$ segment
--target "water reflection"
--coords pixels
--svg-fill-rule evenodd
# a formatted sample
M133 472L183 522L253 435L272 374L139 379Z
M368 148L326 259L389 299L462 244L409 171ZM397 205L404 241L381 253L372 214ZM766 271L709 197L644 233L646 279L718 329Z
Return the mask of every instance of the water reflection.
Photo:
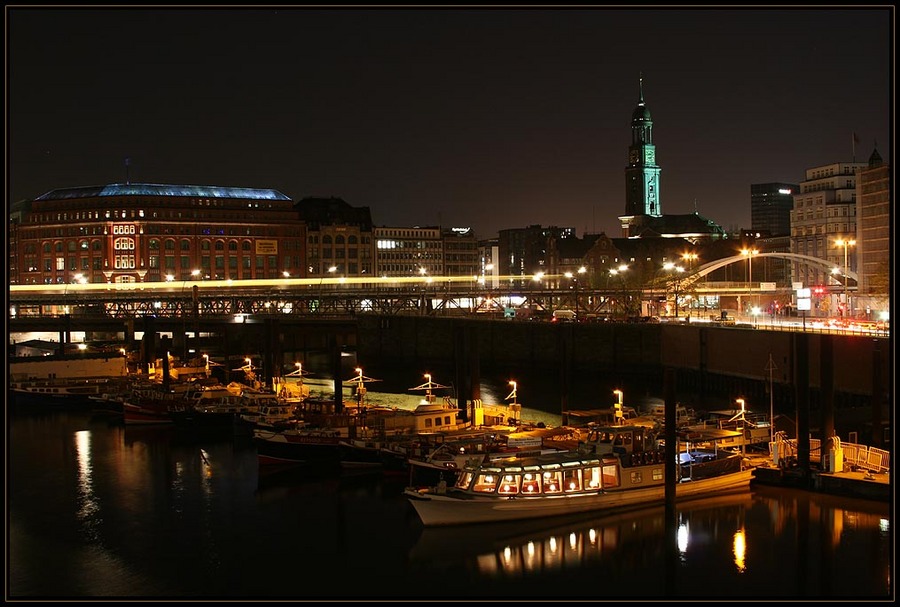
M811 499L809 493L762 489L677 504L673 534L667 534L665 507L660 506L614 515L574 519L549 525L547 521L423 529L409 556L412 562L426 569L464 559L474 564L478 574L499 580L516 581L539 579L532 576L560 575L568 568L619 581L642 580L633 590L632 596L695 595L728 596L739 590L736 596L765 596L771 593L793 595L781 585L767 586L758 574L772 569L773 558L777 569L788 570L798 566L806 572L791 584L800 595L850 588L864 596L887 596L892 588L888 563L872 554L857 554L856 540L843 537L842 530L852 523L855 534L866 533L884 534L884 549L888 546L890 523L886 504L822 496L824 504ZM855 572L858 567L880 569L872 578L873 584L861 591L851 576L816 556L816 550L797 563L798 525L807 518L814 521L830 544L830 555L840 563L850 558ZM666 567L666 537L674 538L678 568ZM642 578L634 573L655 571L655 575ZM738 581L752 573L753 582ZM697 587L694 578L707 578ZM829 578L841 571L837 580ZM539 590L533 596L545 596Z
M742 493L679 504L669 523L663 506L612 515L578 517L442 529L423 529L402 493L405 478L390 482L379 475L337 475L296 467L262 474L251 442L183 437L168 428L135 428L97 423L74 416L11 418L9 427L8 512L9 592L12 597L268 597L306 599L413 597L469 598L473 597L623 599L647 597L890 597L893 537L889 504L762 487Z

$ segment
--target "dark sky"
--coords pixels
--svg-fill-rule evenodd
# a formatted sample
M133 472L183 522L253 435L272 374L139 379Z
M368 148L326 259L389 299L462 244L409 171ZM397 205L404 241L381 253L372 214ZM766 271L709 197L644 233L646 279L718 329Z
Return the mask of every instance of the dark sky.
M661 171L660 198L664 214L699 212L728 229L750 226L749 194L752 183L803 181L806 168L853 159L853 132L857 133L856 161L866 161L875 145L888 163L893 152L894 14L892 6L725 9L497 8L441 9L177 8L43 8L7 6L7 202L36 197L55 188L124 182L127 156L130 181L273 188L296 200L309 196L337 196L354 206L369 206L376 226L472 226L479 238L495 237L498 230L536 224L621 235L616 217L624 212L625 170L641 72Z

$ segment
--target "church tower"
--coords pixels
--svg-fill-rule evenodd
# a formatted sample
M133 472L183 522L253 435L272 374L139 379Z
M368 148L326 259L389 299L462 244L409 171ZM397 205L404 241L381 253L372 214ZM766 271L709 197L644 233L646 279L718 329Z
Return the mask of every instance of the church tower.
M655 147L652 141L652 121L650 112L645 103L643 95L642 74L639 83L639 102L632 115L631 127L632 133L632 142L629 148L629 163L625 170L626 190L625 217L644 215L655 217L662 217L659 183L661 169L656 163Z

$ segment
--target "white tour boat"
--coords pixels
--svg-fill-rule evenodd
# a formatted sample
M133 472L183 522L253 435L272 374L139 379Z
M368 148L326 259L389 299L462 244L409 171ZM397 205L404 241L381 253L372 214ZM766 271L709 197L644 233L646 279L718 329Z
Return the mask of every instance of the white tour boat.
M404 493L425 526L435 526L506 521L610 510L665 503L666 451L651 428L640 425L593 427L588 439L576 450L523 458L476 458L465 465L453 486L442 486L420 489L408 487ZM752 477L752 468L747 467L741 453L716 448L715 443L721 436L706 442L694 432L687 450L677 450L679 457L670 463L676 476L675 495L677 500L708 496L748 488Z

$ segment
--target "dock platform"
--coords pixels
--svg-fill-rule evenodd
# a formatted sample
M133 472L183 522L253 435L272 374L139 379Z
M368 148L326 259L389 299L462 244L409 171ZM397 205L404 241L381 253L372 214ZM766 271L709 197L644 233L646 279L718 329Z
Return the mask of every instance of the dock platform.
M862 470L853 470L837 472L826 472L812 468L806 472L799 467L791 468L779 468L768 459L755 467L752 483L795 488L843 496L890 502L893 496L893 488L889 471L877 472Z

